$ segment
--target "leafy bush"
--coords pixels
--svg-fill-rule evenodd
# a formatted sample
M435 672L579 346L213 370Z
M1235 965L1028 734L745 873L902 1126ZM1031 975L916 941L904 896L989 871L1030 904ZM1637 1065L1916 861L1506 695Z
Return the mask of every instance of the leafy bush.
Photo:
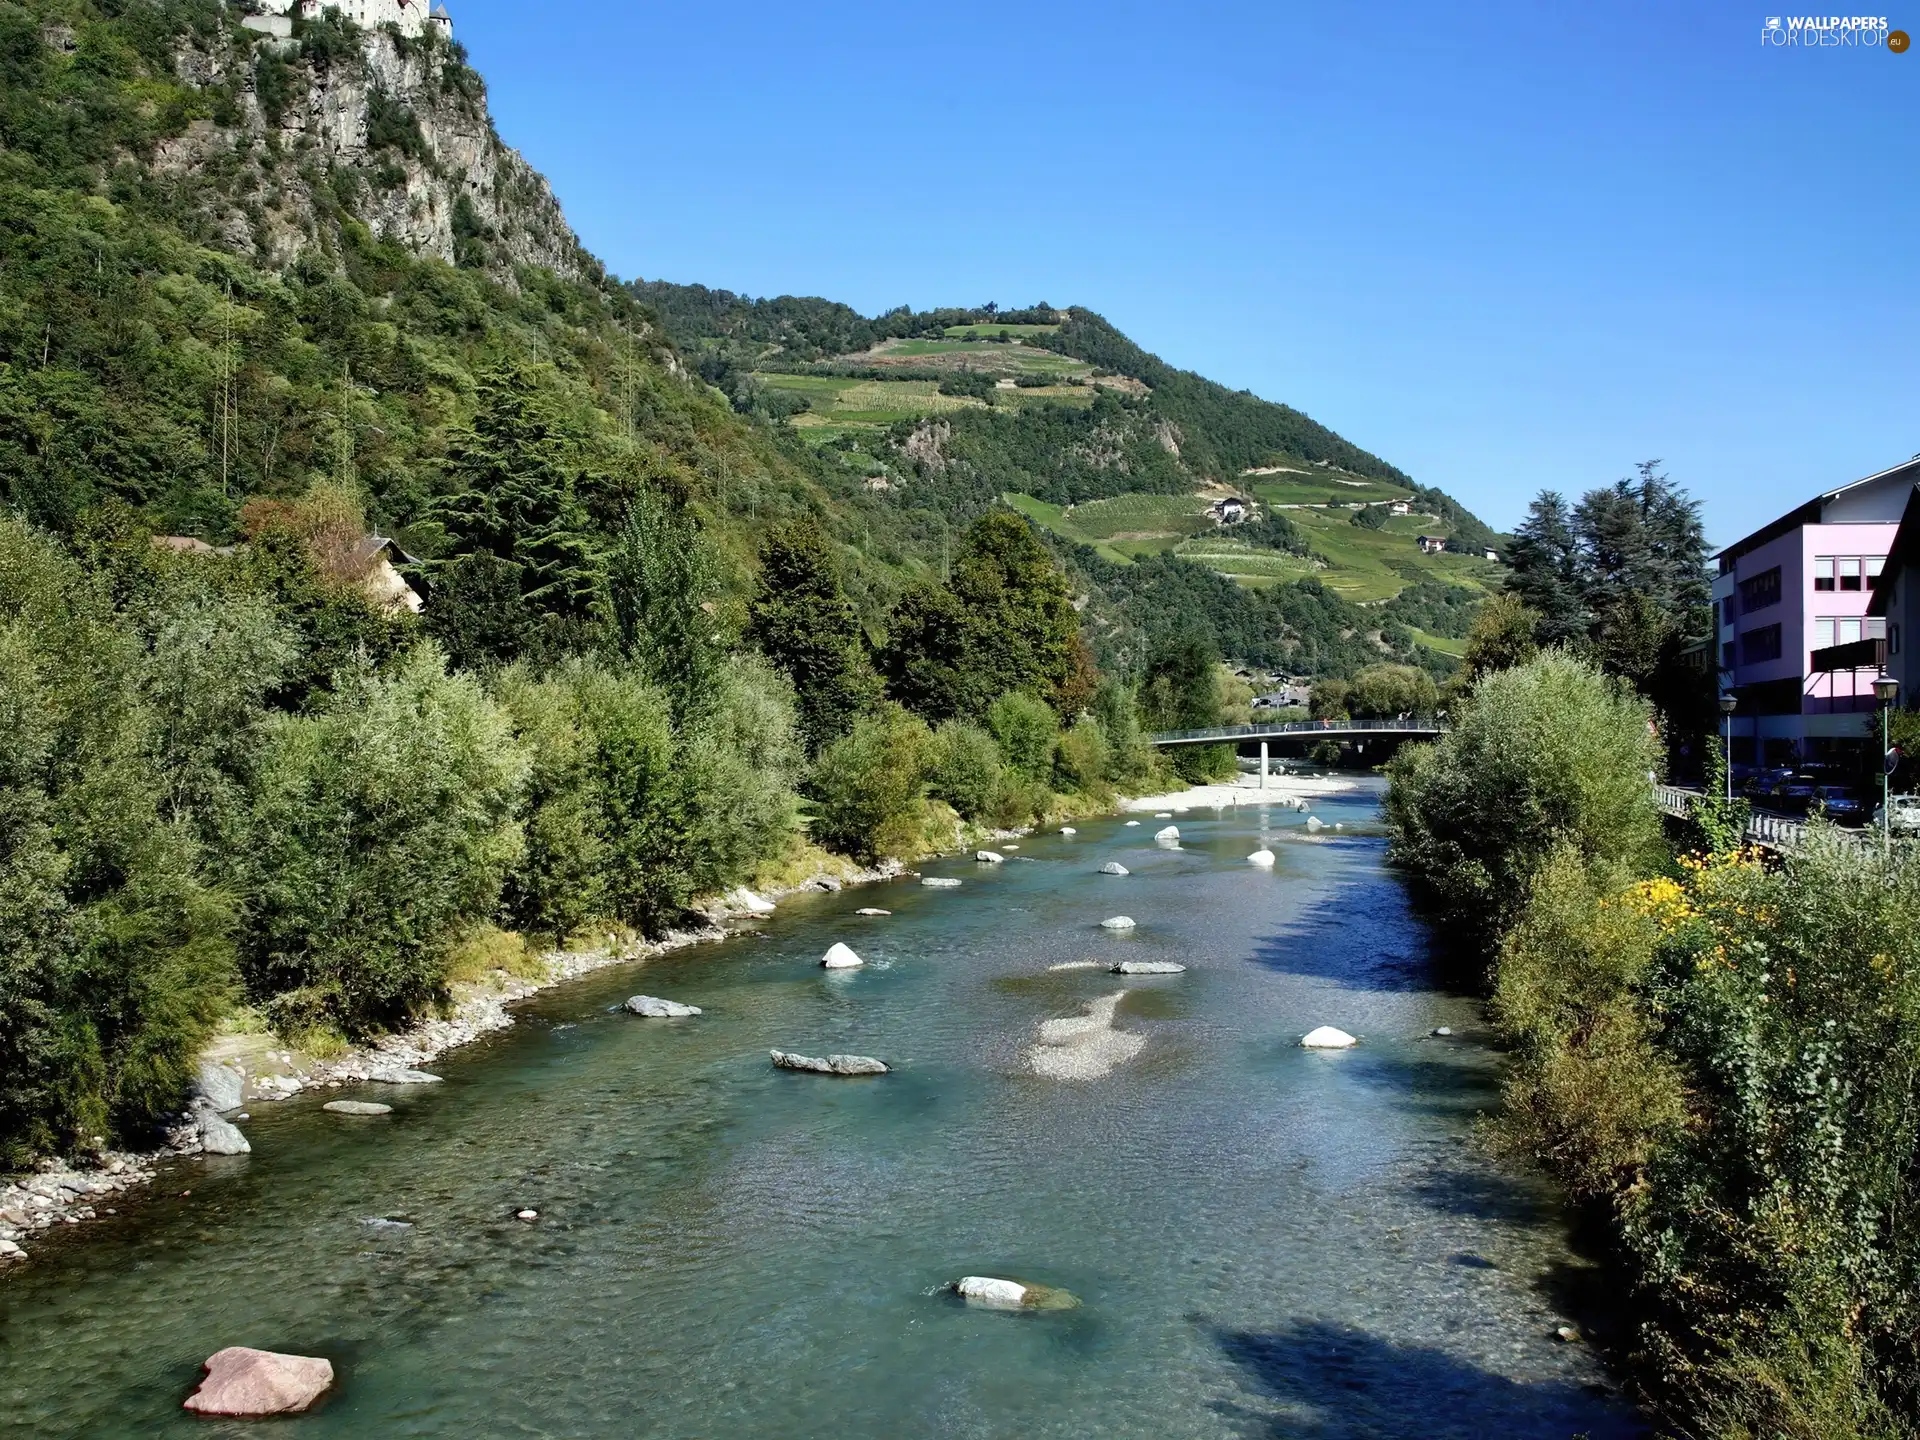
M0 519L0 1163L23 1163L38 1152L103 1138L144 1139L143 1128L182 1100L196 1054L231 999L233 968L230 906L195 875L195 849L186 829L165 817L166 783L155 761L157 721L137 689L139 649L72 563L18 521Z
M469 676L448 674L438 652L422 647L386 678L363 669L340 676L335 695L310 715L275 719L262 769L251 839L246 977L255 995L280 1005L275 1017L302 1029L322 1014L352 1035L404 1020L443 994L447 948L462 927L493 915L508 869L521 855L523 839L514 811L527 775L527 754L514 739L506 716Z
M1583 860L1647 867L1658 852L1660 829L1648 779L1659 762L1645 702L1585 662L1551 651L1526 665L1483 677L1448 734L1435 744L1405 747L1388 767L1391 782L1384 806L1392 833L1390 853L1435 912L1446 936L1484 958L1518 915L1534 873L1559 846L1570 846Z
M1112 748L1098 719L1089 715L1061 734L1056 742L1053 771L1056 788L1098 799L1111 794L1108 778L1113 763Z
M1414 716L1431 716L1437 708L1437 691L1431 677L1425 671L1404 665L1382 664L1366 668L1353 677L1346 695L1346 709L1355 718L1393 718L1403 714Z
M1050 774L1058 723L1053 711L1043 702L1021 692L1008 692L994 701L987 713L987 726L1011 769L1026 780L1039 780Z
M982 727L964 721L947 721L936 733L930 775L930 794L952 806L959 815L971 821L989 815L1007 785L1004 760L994 736Z
M856 720L850 733L821 750L806 788L817 804L811 835L822 845L866 861L885 856L906 856L916 853L922 841L921 803L933 757L933 737L924 722L890 701Z

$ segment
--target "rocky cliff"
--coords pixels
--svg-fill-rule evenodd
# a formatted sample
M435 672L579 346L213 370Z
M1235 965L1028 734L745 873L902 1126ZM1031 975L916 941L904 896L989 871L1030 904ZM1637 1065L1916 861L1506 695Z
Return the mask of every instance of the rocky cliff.
M291 40L274 40L226 23L185 41L177 56L178 79L195 93L211 97L206 114L160 145L151 162L155 172L187 188L219 243L281 269L312 247L328 248L342 223L363 222L380 238L456 264L484 270L510 285L519 265L546 266L567 277L598 276L599 264L581 249L545 179L499 139L487 111L484 85L458 46L433 34L410 40L390 27L369 33L332 15L300 26Z

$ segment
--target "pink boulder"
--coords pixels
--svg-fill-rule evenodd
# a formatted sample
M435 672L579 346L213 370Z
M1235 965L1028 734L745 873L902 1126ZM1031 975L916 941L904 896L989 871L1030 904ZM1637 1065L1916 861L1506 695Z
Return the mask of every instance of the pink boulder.
M204 1361L207 1374L196 1391L184 1403L184 1408L208 1416L255 1417L302 1412L311 1406L332 1384L335 1372L327 1359L280 1354L244 1347L229 1347Z

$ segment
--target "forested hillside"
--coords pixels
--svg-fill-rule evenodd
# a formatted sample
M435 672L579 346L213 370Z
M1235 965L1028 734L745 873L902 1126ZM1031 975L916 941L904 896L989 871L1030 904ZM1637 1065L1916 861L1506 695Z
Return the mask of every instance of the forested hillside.
M1430 596L1419 616L1354 605L1314 578L1251 586L1167 552L1111 557L1018 514L1003 495L1186 503L1217 467L1282 456L1339 485L1397 485L1395 473L1296 414L1122 357L1150 379L1075 354L1063 335L1100 332L1080 312L902 312L869 322L840 307L618 284L579 248L544 183L493 135L481 83L454 45L358 30L331 12L279 44L248 31L219 0L0 0L0 867L0 1157L144 1136L179 1103L197 1050L219 1026L249 1026L316 1049L379 1032L446 1002L452 988L584 931L659 933L699 898L840 854L866 861L956 844L970 827L1023 825L1109 804L1116 788L1165 782L1141 729L1210 721L1238 703L1220 658L1342 674L1394 657L1447 667L1423 639L1478 592ZM1320 563L1278 506L1241 528L1235 543L1311 570ZM1194 776L1231 760L1191 750L1177 764ZM1315 523L1377 533L1321 505Z

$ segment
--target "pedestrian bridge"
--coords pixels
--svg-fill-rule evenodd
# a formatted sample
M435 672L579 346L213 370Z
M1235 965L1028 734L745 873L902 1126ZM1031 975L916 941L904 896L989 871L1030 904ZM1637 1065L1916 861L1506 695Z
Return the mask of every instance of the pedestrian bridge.
M1374 739L1431 740L1445 732L1445 725L1434 719L1408 719L1301 721L1274 721L1152 734L1146 738L1153 746L1164 748L1201 744L1236 743L1276 740L1341 741Z

